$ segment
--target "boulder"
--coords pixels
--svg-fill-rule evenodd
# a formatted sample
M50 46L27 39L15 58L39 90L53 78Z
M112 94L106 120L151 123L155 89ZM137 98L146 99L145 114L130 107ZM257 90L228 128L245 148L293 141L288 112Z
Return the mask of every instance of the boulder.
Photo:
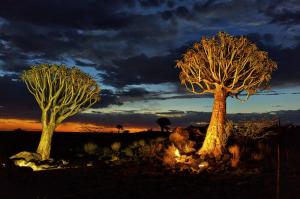
M33 161L41 161L41 159L42 159L40 154L32 152L23 151L23 152L18 153L10 157L11 161L12 160L22 159L28 162Z
M44 164L40 165L35 162L29 161L24 160L26 159L14 159L14 163L16 166L23 167L28 167L32 169L34 171L39 171L44 170L51 169L54 167L47 164Z
M47 164L53 162L53 160L43 161L40 160L42 159L40 154L32 152L23 151L10 157L11 161L12 159L13 161L16 166L23 167L28 167L32 169L34 171L46 170L48 169L59 168L57 165L55 166Z

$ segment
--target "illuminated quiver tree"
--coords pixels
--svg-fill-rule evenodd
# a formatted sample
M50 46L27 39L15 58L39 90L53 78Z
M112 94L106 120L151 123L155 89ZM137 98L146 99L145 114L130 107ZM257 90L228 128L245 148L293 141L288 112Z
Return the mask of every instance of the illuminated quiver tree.
M176 66L181 69L179 77L183 85L185 85L187 90L195 94L214 93L214 102L212 114L210 122L204 142L198 154L205 156L210 154L217 158L221 155L227 141L227 137L225 132L226 116L226 99L229 95L245 102L251 94L252 96L257 90L266 88L271 78L271 73L277 68L277 64L269 58L267 52L259 50L256 45L243 36L239 37L235 37L219 31L218 35L210 38L203 37L200 42L196 42L191 49L188 49L183 55L182 59L177 61ZM239 98L245 95L244 99Z
M42 126L42 135L38 146L37 151L41 156L43 160L49 159L50 156L51 144L53 133L56 127L60 124L67 118L74 115L79 112L87 109L100 100L99 94L101 90L94 79L88 75L82 72L77 67L69 68L63 65L49 64L40 64L42 65L33 66L28 70L24 71L22 75L22 80L25 82L28 89L35 98L42 112L41 120Z

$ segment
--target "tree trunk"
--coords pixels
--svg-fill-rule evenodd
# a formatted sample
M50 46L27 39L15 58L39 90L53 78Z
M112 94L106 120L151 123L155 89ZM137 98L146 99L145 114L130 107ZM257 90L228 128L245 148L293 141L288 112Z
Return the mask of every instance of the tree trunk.
M226 114L226 100L227 94L225 90L220 87L217 87L215 91L214 98L214 102L212 114L210 122L204 142L199 152L200 156L212 156L216 158L219 158L222 154L225 143L226 145L227 137L225 132Z
M55 124L51 124L51 123L49 124L43 124L43 128L42 133L38 147L36 152L40 154L42 158L42 160L46 160L50 158L51 144L52 140L53 132L55 128Z

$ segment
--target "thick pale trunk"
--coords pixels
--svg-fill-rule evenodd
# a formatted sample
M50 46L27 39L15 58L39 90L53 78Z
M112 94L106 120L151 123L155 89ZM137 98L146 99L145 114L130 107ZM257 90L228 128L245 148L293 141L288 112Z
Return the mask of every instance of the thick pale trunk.
M55 124L51 124L51 123L49 124L43 124L43 128L42 133L38 147L36 152L40 154L42 158L42 160L46 160L50 158L51 144L52 140L53 132L55 128Z
M216 158L220 157L221 156L223 151L224 145L226 142L225 130L226 116L226 99L227 95L225 91L220 87L217 87L214 96L214 102L212 114L210 122L204 142L199 152L200 155L205 156L212 156Z

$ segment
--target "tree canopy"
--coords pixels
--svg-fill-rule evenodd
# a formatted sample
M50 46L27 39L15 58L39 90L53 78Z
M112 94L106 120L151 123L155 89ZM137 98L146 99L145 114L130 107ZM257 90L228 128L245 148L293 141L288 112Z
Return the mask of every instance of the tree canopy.
M99 86L93 78L87 74L82 72L77 67L69 68L63 65L49 64L33 65L29 70L24 71L22 75L22 80L25 82L28 89L33 95L42 111L43 112L52 112L51 116L53 117L55 123L58 124L68 117L89 108L98 101L100 100L100 95L99 97L100 90Z
M256 45L243 36L239 37L233 36L223 32L219 32L218 35L210 38L206 37L202 37L201 41L194 44L192 48L188 49L183 55L182 59L177 61L176 66L181 69L180 75L179 76L182 84L186 86L187 90L197 94L210 93L214 93L217 86L223 88L228 95L234 96L239 99L239 95L244 91L247 95L246 99L260 88L265 88L271 78L271 73L277 68L277 64L275 62L268 58L268 53L259 49Z

